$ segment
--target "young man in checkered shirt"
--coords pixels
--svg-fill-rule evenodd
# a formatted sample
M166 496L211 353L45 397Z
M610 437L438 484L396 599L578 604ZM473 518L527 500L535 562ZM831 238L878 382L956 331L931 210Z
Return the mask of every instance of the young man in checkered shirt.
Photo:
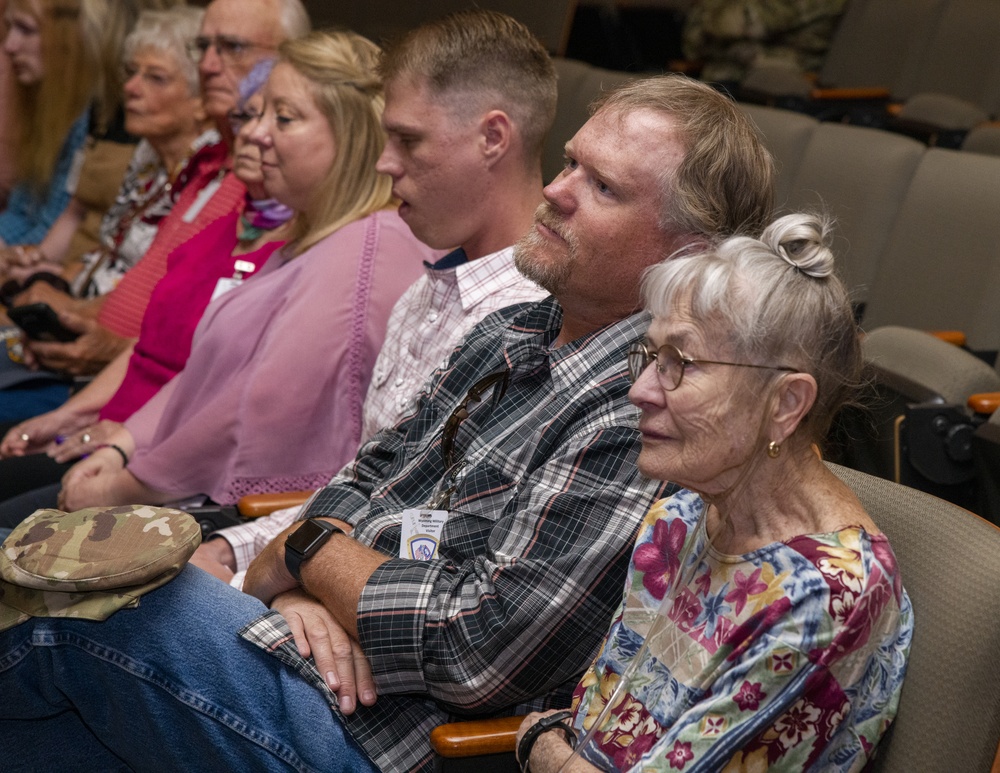
M772 165L753 127L732 104L708 87L675 75L635 82L609 95L568 145L566 170L547 188L531 229L515 249L517 266L553 294L541 302L510 307L483 320L421 391L412 415L377 433L305 510L303 519L271 542L247 571L244 594L190 566L170 583L105 622L33 620L0 634L1 729L7 762L70 767L75 759L96 767L198 769L431 770L430 728L456 716L488 716L566 705L571 689L595 652L619 597L634 534L645 512L667 487L637 474L637 411L627 400L626 350L645 330L649 316L639 310L639 280L646 267L683 249L736 231L757 232L771 214ZM431 509L446 519L435 556L425 560L399 557L408 540L402 522ZM116 706L129 707L130 722L115 722ZM135 724L149 716L148 733Z
M553 121L556 101L556 74L547 52L527 28L506 16L487 11L472 11L419 28L387 52L381 66L386 102L383 121L388 141L377 168L392 177L401 215L422 242L449 252L430 266L397 302L389 320L385 341L375 364L363 411L362 438L371 438L381 427L393 425L413 410L415 396L436 367L442 364L470 329L490 313L517 303L539 300L549 293L515 269L512 245L531 227L536 209L542 201L541 159L544 139ZM218 532L199 548L192 562L240 588L247 565L276 536L298 518L299 508L291 508ZM500 74L491 78L492 88L482 89L483 65ZM489 40L489 50L476 49L472 45Z

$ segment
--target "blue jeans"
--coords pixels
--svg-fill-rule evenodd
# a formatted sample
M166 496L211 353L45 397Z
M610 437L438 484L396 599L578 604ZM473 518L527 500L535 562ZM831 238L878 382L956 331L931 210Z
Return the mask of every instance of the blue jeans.
M143 597L137 610L122 610L103 622L62 619L34 619L0 634L0 766L5 770L136 771L377 771L332 712L322 695L286 666L237 635L240 628L266 610L261 603L190 565L175 580Z

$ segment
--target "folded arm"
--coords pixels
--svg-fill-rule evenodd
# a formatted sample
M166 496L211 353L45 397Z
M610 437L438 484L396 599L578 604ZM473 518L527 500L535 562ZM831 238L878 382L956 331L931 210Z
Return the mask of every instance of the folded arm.
M510 497L502 513L451 513L448 528L479 527L486 532L486 550L465 560L411 561L388 556L337 534L303 567L303 584L361 644L382 692L428 694L457 713L488 714L573 682L590 661L618 603L632 540L643 515L664 485L643 480L634 468L638 445L635 430L613 426L568 441ZM274 594L293 582L283 567L284 537L280 535L248 571L247 585Z

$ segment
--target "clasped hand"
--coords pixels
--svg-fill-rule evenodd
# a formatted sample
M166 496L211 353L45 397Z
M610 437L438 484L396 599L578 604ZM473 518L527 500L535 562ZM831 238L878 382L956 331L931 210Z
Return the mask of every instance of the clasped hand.
M68 470L63 477L59 501L60 508L69 511L96 505L113 506L140 502L150 504L168 500L161 497L135 479L124 465L122 455L116 449L103 447L95 450ZM93 429L107 439L103 442L115 444L131 457L135 450L135 441L128 429L123 425L112 422L102 422ZM86 442L79 438L81 444L92 445L96 441L90 437Z
M327 685L337 696L340 709L346 716L354 712L359 701L362 705L371 706L376 702L376 688L369 663L360 646L337 622L323 605L302 589L294 589L281 594L273 600L272 607L282 614L291 629L296 646L303 657L313 657L317 668Z
M11 428L0 443L0 458L7 458L35 453L46 452L57 461L64 461L72 457L61 458L59 438L78 432L82 433L93 424L98 414L93 410L80 415L61 409L55 410L26 420ZM115 442L104 438L100 443Z

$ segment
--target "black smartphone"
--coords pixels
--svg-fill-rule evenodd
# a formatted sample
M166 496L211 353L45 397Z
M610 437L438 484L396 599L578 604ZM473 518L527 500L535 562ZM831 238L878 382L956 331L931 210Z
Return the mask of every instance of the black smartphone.
M10 308L6 311L9 318L33 340L43 341L70 342L78 338L80 334L64 326L53 309L45 303L34 303Z

